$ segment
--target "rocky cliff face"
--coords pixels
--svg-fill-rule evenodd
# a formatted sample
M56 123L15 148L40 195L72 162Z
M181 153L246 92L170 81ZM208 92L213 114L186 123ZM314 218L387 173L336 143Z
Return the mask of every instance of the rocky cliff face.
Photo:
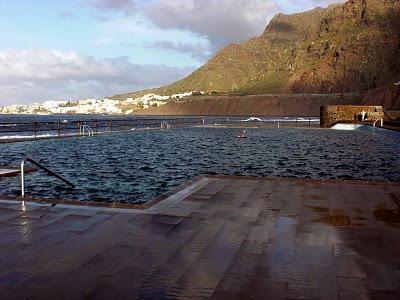
M395 79L400 73L400 24L399 20L400 10L400 1L386 0L352 0L340 6L332 7L326 10L321 20L315 41L308 45L306 53L303 53L301 60L310 62L312 66L305 66L298 62L299 72L293 76L295 80L291 88L292 92L305 91L310 92L355 91L362 92L389 83L393 83Z
M173 102L154 108L145 109L137 112L138 115L174 115L203 116L207 115L216 116L243 116L282 117L286 116L295 117L314 117L319 116L321 106L326 105L340 104L344 105L349 104L362 104L362 100L358 94L327 94L323 95L313 94L295 94L265 95L259 95L237 96L204 96L192 97L187 101L178 103Z
M332 5L326 9L318 8L305 13L289 15L279 14L272 19L261 36L249 40L242 44L231 44L217 53L210 61L186 78L173 84L156 90L156 92L165 94L193 90L200 90L210 92L235 92L245 94L268 93L325 93L348 92L363 92L400 80L400 0L351 0L343 4Z
M395 86L392 84L388 84L388 85L371 90L367 92L363 95L363 99L362 103L366 105L382 105L386 109L395 109L400 110L400 86Z

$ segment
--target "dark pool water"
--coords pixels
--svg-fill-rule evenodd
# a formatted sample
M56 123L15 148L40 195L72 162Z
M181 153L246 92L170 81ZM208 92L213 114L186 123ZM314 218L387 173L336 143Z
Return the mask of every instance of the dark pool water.
M98 201L136 202L145 201L166 192L198 175L208 174L326 178L374 180L400 180L400 137L364 131L343 131L312 129L247 129L247 139L237 139L240 129L189 128L187 129L174 129L170 131L119 133L88 138L76 138L8 144L0 144L0 163L18 165L25 154L41 161L47 166L63 175L77 185L76 189L70 190L54 179L39 172L27 175L26 188L28 196ZM0 195L16 195L20 193L19 178L8 178L0 181Z

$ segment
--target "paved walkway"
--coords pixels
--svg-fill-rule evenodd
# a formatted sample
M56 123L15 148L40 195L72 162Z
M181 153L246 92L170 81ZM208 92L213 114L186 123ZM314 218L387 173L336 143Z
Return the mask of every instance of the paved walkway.
M185 299L201 298L229 299L400 299L400 183L375 183L284 179L239 179L222 178L206 178L145 210L128 211L113 209L28 204L24 206L6 201L0 202L0 299L6 299Z

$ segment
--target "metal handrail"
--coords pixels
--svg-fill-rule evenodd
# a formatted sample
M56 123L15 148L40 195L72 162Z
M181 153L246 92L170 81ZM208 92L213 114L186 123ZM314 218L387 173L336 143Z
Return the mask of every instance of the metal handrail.
M384 121L382 118L377 120L373 123L373 127L376 127L376 125L380 120L380 126L383 127L383 121Z
M88 133L88 135L89 137L94 135L94 131L93 130L89 125L85 124L83 125L81 125L80 128L80 135L85 135L85 129Z
M38 162L28 157L27 157L22 160L21 165L21 197L24 198L25 194L25 163L27 162L31 162L31 163L45 171L47 174L56 178L73 188L75 188L75 185L66 179L54 172L49 169Z
M161 123L161 127L160 125L161 129L167 128L165 129L169 130L171 129L171 125L167 122L166 121L162 121Z

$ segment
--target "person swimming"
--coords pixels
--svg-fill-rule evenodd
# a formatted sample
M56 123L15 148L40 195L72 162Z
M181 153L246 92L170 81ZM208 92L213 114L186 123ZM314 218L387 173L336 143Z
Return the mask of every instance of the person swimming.
M240 138L247 138L246 134L245 136L246 130L241 131L243 132L237 137Z

